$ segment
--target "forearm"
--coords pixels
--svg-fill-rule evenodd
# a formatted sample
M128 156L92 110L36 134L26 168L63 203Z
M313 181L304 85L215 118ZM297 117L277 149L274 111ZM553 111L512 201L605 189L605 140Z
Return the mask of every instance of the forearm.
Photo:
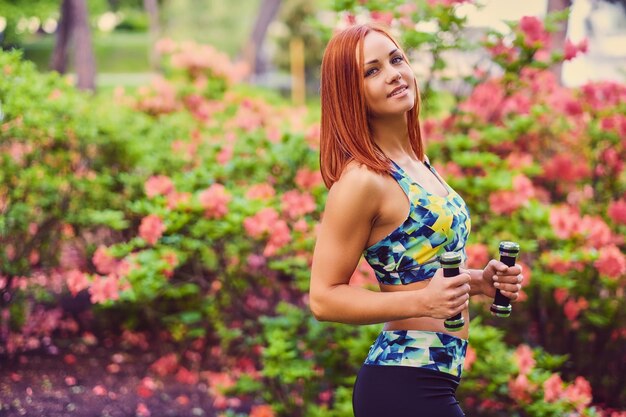
M466 271L470 274L470 296L481 295L487 295L486 284L483 279L483 269L470 269Z
M339 285L311 293L310 304L311 309L316 318L321 321L329 321L350 324L372 324L423 316L427 313L424 303L420 303L420 291L377 292L354 286L346 285Z

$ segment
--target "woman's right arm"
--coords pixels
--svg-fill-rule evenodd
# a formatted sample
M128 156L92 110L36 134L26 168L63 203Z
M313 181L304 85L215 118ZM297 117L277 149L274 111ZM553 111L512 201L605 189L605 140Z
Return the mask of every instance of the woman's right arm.
M453 278L442 278L440 271L425 288L413 291L377 292L349 285L349 281L358 263L369 238L372 227L380 211L380 203L384 197L384 183L371 172L363 172L367 168L351 167L333 186L329 192L324 213L318 234L313 258L310 288L310 308L317 320L339 322L353 324L369 324L425 316L440 318L450 317L467 307L469 274L463 274Z

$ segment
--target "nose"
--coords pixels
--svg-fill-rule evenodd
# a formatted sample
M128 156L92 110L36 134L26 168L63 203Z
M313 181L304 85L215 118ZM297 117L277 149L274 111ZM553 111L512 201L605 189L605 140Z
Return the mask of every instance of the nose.
M389 71L389 74L387 78L388 83L391 83L396 81L400 79L401 77L401 76L400 72L394 69L393 69Z

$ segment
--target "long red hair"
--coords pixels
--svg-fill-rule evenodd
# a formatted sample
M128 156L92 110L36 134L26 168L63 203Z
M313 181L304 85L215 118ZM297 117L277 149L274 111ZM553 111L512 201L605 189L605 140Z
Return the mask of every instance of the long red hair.
M397 42L384 28L369 24L352 26L334 35L326 47L321 67L321 121L320 144L320 163L321 173L326 187L330 188L339 178L346 165L353 160L380 174L390 173L392 168L391 162L374 142L368 121L368 112L365 100L363 73L364 68L363 38L373 30L386 36L401 50ZM419 92L416 85L416 97L414 105L407 115L408 134L411 147L420 160L425 159L419 123ZM359 53L358 60L356 56L357 48Z

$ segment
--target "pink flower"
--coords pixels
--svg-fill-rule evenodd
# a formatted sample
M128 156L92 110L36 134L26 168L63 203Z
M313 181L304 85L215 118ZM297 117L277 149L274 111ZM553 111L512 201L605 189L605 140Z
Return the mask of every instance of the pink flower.
M576 407L579 412L583 410L586 406L590 404L592 399L592 391L591 386L587 380L583 377L579 376L575 379L574 384L567 387L565 391L565 397L575 404Z
M480 244L471 244L466 247L466 251L468 260L468 268L482 268L488 263L489 259L489 251L487 246L479 243Z
M88 288L89 284L89 280L87 278L86 274L76 269L74 269L67 272L67 276L66 283L68 288L73 296L75 296L82 290Z
M174 185L170 178L162 175L152 176L145 182L144 186L145 192L148 198L152 198L159 195L167 195L173 191L174 191Z
M626 199L622 199L620 200L612 201L609 205L607 212L608 216L617 224L626 224Z
M95 385L97 386L93 387L92 392L97 396L103 396L107 394L107 392L106 388L101 385Z
M247 199L252 199L267 200L273 197L276 193L274 189L271 185L266 183L256 184L251 186L246 194Z
M181 193L174 191L167 195L167 205L168 209L173 210L178 208L182 205L189 203L191 200L191 193L185 192Z
M550 212L550 223L555 234L555 235L561 239L568 239L577 232L580 219L577 209L570 206L563 206L559 207L553 207Z
M509 381L508 385L510 397L521 403L527 403L531 401L530 393L531 387L527 377L525 374L520 374L514 379Z
M393 13L389 11L371 11L370 14L371 17L374 21L382 23L385 25L390 26L393 20Z
M515 352L515 359L518 365L519 373L525 375L529 373L533 369L535 362L532 349L527 345L523 344L518 346Z
M141 402L137 404L136 412L136 416L139 417L150 417L151 413L148 407L142 402Z
M270 236L263 253L263 255L267 257L272 256L281 248L283 247L291 241L291 236L290 231L286 222L281 219L274 224L274 228L270 230Z
M578 300L568 299L564 306L564 313L570 322L575 322L581 310L584 310L588 308L588 302L583 298L579 298Z
M110 301L118 300L120 288L118 279L114 274L106 276L97 276L89 289L90 297L91 302L95 304Z
M222 184L215 183L205 190L200 193L199 198L200 203L205 210L205 216L208 218L213 218L217 219L223 217L227 214L228 210L227 206L231 199L230 195Z
M253 216L249 217L244 220L244 227L249 235L255 238L259 238L266 232L273 228L279 218L279 214L272 208L267 207L261 210Z
M190 371L184 367L180 367L175 377L176 381L182 384L190 385L194 385L198 383L199 377L197 373Z
M353 285L363 287L371 286L377 283L376 277L374 271L367 261L362 258L357 266L353 272L348 285Z
M523 16L519 23L519 26L524 36L524 43L527 47L540 49L542 46L546 46L549 40L549 35L545 30L543 22L538 18L534 16Z
M477 359L477 355L475 349L468 345L465 358L464 365L464 369L469 371L476 360Z
M143 218L140 225L139 230L139 236L143 239L150 245L155 245L162 235L166 228L163 223L161 219L158 215L152 214Z
M553 293L554 298L557 303L557 304L562 305L565 301L569 295L569 291L567 289L561 288L556 288Z
M555 373L548 378L543 384L544 394L544 402L554 402L560 399L563 392L563 382L559 374Z
M489 196L489 200L492 211L497 214L511 214L524 204L531 198L535 197L535 190L531 180L522 174L519 174L513 178L513 191L506 190L494 192Z
M149 369L154 372L161 377L172 374L177 370L178 366L178 358L175 353L171 353L161 357L150 365Z
M546 179L556 181L575 182L586 178L590 175L591 171L586 162L581 158L573 158L570 154L560 153L549 159L543 164L544 175Z
M109 254L106 247L101 244L94 253L92 259L92 261L95 266L97 271L102 274L108 274L114 272L117 266L117 260Z
M626 275L626 257L617 246L613 245L600 249L600 256L594 263L594 265L601 274L615 279L620 277Z
M310 193L301 193L296 190L292 190L283 194L282 199L282 210L289 218L295 219L316 210L316 203Z
M225 165L232 159L233 155L233 146L231 145L225 145L218 154L216 158L217 162L221 165Z
M576 45L568 38L565 42L564 49L564 61L568 61L576 57L579 53L583 53L587 52L588 46L588 40L584 39Z
M296 185L302 189L311 189L323 184L322 176L320 172L316 170L315 171L303 168L296 173L295 181Z
M504 98L504 91L499 81L494 79L483 83L476 86L467 100L460 105L461 110L478 118L483 121L499 120L501 113L501 104Z
M253 406L250 412L249 417L275 417L275 413L270 405L259 405L257 406Z

